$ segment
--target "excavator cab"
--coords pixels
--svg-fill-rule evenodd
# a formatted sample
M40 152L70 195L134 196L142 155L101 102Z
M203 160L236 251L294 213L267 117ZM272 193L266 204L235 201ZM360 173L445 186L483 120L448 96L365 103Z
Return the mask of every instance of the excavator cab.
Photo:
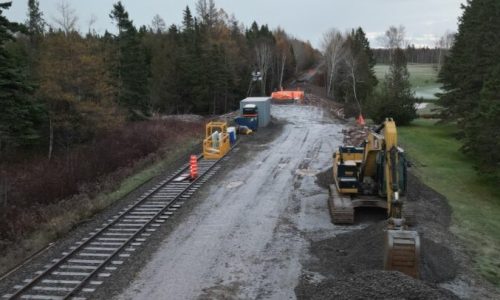
M403 150L397 145L397 132L395 122L391 119L387 119L384 123L376 129L370 132L366 140L361 147L349 146L342 146L333 156L333 170L334 184L330 185L329 208L333 224L354 224L355 209L361 207L374 207L386 209L388 218L388 224L385 235L384 269L400 271L414 277L419 277L420 240L417 232L408 230L408 226L414 224L414 217L404 204L407 185L407 164Z

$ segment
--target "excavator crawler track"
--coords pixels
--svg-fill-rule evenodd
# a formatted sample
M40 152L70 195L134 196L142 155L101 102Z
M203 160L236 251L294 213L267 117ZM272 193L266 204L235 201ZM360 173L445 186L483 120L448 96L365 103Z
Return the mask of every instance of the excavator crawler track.
M328 199L330 215L331 215L332 223L337 224L354 224L354 217L355 213L350 196L340 195L337 191L336 185L330 185L329 190L329 199Z

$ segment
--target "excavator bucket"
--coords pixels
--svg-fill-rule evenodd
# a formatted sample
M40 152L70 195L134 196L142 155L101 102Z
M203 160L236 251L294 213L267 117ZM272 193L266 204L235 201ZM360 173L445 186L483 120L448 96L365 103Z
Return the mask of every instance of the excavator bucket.
M415 231L401 230L386 230L386 237L385 262L385 270L399 271L415 278L419 278L420 248L420 241L418 233Z
M352 205L352 201L349 195L343 195L338 192L336 185L329 185L329 198L328 200L330 213L332 220L333 224L354 224L354 216L355 212Z

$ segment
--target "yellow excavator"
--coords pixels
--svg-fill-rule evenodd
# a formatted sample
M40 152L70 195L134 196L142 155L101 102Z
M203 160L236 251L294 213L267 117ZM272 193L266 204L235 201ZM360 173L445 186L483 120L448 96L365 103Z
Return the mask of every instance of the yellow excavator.
M398 148L396 123L391 119L386 119L384 123L374 130L369 132L367 139L359 147L353 146L341 146L333 156L333 170L334 184L330 185L329 208L333 224L354 224L355 208L368 207L381 208L387 210L388 222L385 238L384 266L386 270L396 270L416 278L419 276L420 240L417 232L407 228L414 223L414 216L404 204L407 183L406 162L403 149Z

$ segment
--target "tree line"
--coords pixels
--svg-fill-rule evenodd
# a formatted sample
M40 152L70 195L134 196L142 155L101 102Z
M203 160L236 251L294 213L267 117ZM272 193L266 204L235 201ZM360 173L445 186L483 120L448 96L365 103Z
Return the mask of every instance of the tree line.
M435 41L434 49L428 46L421 47L417 47L413 44L408 43L404 40L405 30L403 26L397 27L393 26L386 32L385 36L378 38L385 48L379 48L373 50L375 58L378 64L390 64L392 45L387 43L387 35L400 34L402 38L400 41L400 47L404 49L405 54L408 63L415 64L434 64L439 70L442 66L445 59L449 54L450 50L453 45L455 37L455 33L448 31L440 38Z
M325 63L324 85L328 96L340 102L345 103L345 116L354 116L365 115L377 122L381 122L387 117L393 117L399 125L407 124L417 116L415 105L418 100L412 91L407 66L407 56L402 47L404 40L404 28L391 26L384 36L390 69L383 82L379 82L376 78L374 68L377 62L375 54L362 28L354 29L345 33L332 29L324 34L322 46Z
M79 32L77 12L64 0L58 4L58 15L52 25L47 22L37 0L28 0L28 15L25 24L12 23L2 13L11 7L11 2L0 3L0 100L2 104L0 115L0 156L5 157L23 151L31 152L46 149L49 158L57 151L67 149L73 145L90 141L99 132L108 130L125 123L149 119L154 114L177 114L181 113L218 114L234 109L247 94L252 71L258 70L263 74L259 89L253 90L257 95L266 94L282 86L299 72L316 64L320 55L310 44L292 37L280 28L272 30L266 25L259 25L255 22L248 28L216 6L213 0L198 0L194 14L189 7L184 8L182 24L167 25L159 15L155 16L150 25L137 27L120 1L111 6L109 16L116 26L116 35L107 31L100 35L90 27L86 33Z
M470 0L462 6L463 14L459 20L459 28L454 44L451 48L449 56L446 60L439 74L439 81L442 85L444 91L440 96L439 102L443 107L442 116L444 120L457 122L460 130L459 136L463 139L464 145L463 149L477 159L480 170L484 172L498 172L500 168L500 131L498 127L500 122L500 2L496 0Z

